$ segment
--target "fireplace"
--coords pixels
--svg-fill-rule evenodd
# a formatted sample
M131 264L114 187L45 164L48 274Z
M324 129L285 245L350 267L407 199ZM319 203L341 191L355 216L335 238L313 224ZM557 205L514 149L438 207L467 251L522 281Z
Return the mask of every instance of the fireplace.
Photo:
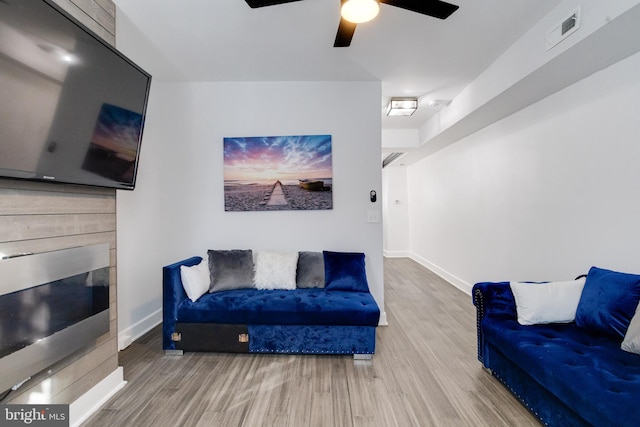
M99 244L36 254L11 257L0 261L0 373L0 392L20 384L39 372L84 347L94 345L97 338L109 331L109 244Z

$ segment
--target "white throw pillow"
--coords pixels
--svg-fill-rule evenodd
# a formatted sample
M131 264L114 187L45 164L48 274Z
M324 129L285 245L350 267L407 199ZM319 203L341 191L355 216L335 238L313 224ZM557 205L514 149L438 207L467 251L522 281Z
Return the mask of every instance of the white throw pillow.
M296 289L296 273L298 257L298 252L290 252L284 253L261 251L255 252L254 267L254 283L257 289L273 290L274 289L283 289L292 290Z
M634 315L625 334L625 336L621 346L622 350L633 353L640 354L640 303L637 307Z
M180 271L183 287L189 299L194 302L209 290L210 284L210 273L207 261L205 257L199 264L190 267L188 266L181 266Z
M586 279L584 277L577 280L542 283L533 283L511 282L510 286L515 298L518 322L523 325L529 325L549 323L568 323L574 321L577 309Z

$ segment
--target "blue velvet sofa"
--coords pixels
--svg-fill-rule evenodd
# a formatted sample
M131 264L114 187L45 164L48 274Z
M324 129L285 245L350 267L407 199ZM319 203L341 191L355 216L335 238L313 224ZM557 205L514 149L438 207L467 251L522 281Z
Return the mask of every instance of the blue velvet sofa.
M370 359L375 350L376 330L379 320L380 310L367 288L366 292L318 288L286 290L237 289L206 293L193 302L188 298L183 287L180 270L180 266L193 266L200 263L202 257L193 257L163 267L163 348L167 354L181 354L185 351L196 351L304 354L348 354L360 359Z
M622 338L618 335L607 334L581 325L578 318L572 322L523 325L518 321L516 301L509 282L482 282L474 285L472 295L477 314L478 359L489 372L502 383L545 425L562 427L581 426L640 426L640 355L621 350ZM632 309L638 301L637 290L627 291ZM605 272L594 267L587 276L585 290L589 284L589 275ZM601 289L596 289L594 294L597 298L603 298Z

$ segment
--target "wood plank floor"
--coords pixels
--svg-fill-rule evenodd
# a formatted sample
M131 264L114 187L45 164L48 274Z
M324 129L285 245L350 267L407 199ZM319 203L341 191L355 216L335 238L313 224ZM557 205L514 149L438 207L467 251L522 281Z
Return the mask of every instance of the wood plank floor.
M475 311L470 297L411 259L385 259L385 298L389 327L378 327L377 350L372 361L355 361L349 356L238 355L234 354L188 353L180 357L164 355L161 349L161 330L157 327L119 354L121 363L128 385L82 425L87 426L187 426L289 426L354 427L454 426L492 427L541 426L534 417L502 386L482 369L476 357Z

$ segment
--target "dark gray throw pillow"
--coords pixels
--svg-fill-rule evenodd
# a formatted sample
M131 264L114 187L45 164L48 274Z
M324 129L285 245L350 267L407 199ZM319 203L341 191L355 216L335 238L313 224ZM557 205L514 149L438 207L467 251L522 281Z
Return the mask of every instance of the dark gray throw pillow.
M296 279L296 284L298 288L324 288L325 282L324 261L322 252L313 252L304 251L299 252Z
M216 292L226 290L242 289L255 287L253 283L253 272L254 268L252 250L209 250L208 252L211 281L209 292Z

